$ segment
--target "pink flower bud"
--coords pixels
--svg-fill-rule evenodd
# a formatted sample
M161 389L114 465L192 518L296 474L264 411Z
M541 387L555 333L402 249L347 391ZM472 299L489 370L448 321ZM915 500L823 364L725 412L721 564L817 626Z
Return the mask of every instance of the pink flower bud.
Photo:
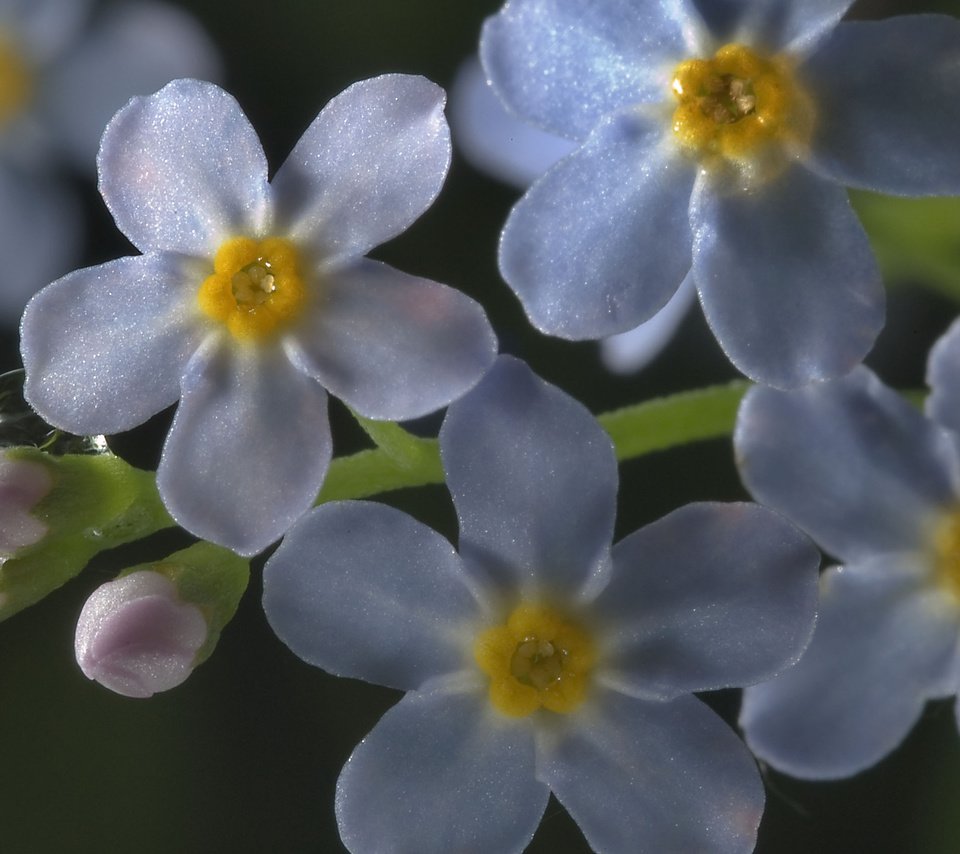
M40 463L13 459L4 453L0 455L0 556L10 556L19 549L37 543L47 532L47 525L30 514L38 502L49 493L53 485L53 479L48 469Z
M78 664L86 676L115 692L128 697L148 697L157 692L171 689L184 681L192 671L196 653L206 641L208 632L206 620L198 607L180 600L176 586L169 578L157 572L145 570L135 572L102 585L88 599L81 612L76 630L75 649Z

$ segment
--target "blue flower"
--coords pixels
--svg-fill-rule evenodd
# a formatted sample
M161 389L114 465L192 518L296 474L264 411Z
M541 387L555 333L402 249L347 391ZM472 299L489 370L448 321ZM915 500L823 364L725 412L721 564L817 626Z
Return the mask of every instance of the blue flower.
M552 791L576 820L594 849L605 852L752 851L763 804L763 789L752 758L730 729L690 692L752 683L781 670L800 655L813 625L818 557L811 543L785 520L753 504L691 504L612 545L618 469L610 440L585 408L508 356L502 357L475 389L450 407L440 434L441 454L460 525L459 554L443 537L390 506L363 502L330 503L314 509L292 528L264 569L264 609L275 632L303 659L328 671L408 691L353 752L338 781L336 807L342 839L351 851L520 851L529 843Z
M376 245L402 232L433 202L444 180L450 160L449 132L443 116L444 92L422 77L388 75L354 84L325 107L269 184L266 159L256 134L234 99L213 84L190 80L175 81L153 96L133 100L109 123L99 155L100 190L120 229L143 254L76 271L46 287L27 307L21 329L27 400L48 422L77 434L112 433L131 428L181 398L158 468L158 488L171 515L190 532L249 556L278 538L314 501L332 456L326 389L368 418L397 420L416 417L442 407L471 387L493 361L497 342L482 310L474 301L446 286L408 275L363 256Z
M12 324L18 319L29 297L53 278L63 274L77 261L83 234L80 206L70 185L58 174L63 160L91 177L98 143L108 119L132 96L152 92L176 76L216 76L220 67L215 49L191 16L174 7L152 2L115 3L92 17L88 0L0 0L0 257L4 258L0 294L0 320Z
M933 391L927 402L926 417L861 367L842 379L788 393L755 387L743 400L734 439L743 481L756 499L791 518L842 564L822 575L820 617L811 643L798 665L770 682L747 689L740 719L749 745L760 758L792 775L811 779L849 776L877 762L903 740L929 699L957 694L960 662L960 370L960 322L933 348L928 375Z
M502 233L500 268L538 330L571 339L599 338L631 328L661 309L686 276L693 276L708 321L729 358L747 376L776 387L792 387L845 374L868 352L883 322L883 294L875 259L841 184L901 195L960 194L960 98L960 21L945 16L915 15L874 22L838 23L851 0L743 0L722 6L702 1L703 19L692 3L556 0L512 0L484 25L480 54L493 85L518 115L581 145L534 184L513 210Z

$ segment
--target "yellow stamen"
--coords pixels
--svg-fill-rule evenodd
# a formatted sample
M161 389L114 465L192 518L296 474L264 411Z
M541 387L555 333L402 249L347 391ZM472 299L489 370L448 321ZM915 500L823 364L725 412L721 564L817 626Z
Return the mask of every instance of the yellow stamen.
M693 59L682 62L674 72L671 88L678 102L673 115L673 131L681 147L709 167L726 162L741 166L763 161L763 169L770 169L771 153L781 166L790 153L808 145L813 129L814 113L811 99L799 84L789 63L782 57L764 57L741 45L731 44L720 48L712 59Z
M595 658L594 646L588 634L577 624L550 607L529 603L521 603L512 612L504 625L494 626L480 633L474 644L474 656L479 667L490 679L489 697L492 704L501 713L513 717L527 716L542 707L557 713L568 713L578 707L585 699Z
M20 112L31 98L33 91L33 77L24 59L16 49L8 36L0 31L0 125L4 124Z
M299 268L300 264L297 250L289 240L273 237L257 240L246 236L227 240L218 250L214 262L214 272L202 284L198 293L198 306L209 317L225 324L235 339L261 341L268 339L286 329L302 314L307 298Z

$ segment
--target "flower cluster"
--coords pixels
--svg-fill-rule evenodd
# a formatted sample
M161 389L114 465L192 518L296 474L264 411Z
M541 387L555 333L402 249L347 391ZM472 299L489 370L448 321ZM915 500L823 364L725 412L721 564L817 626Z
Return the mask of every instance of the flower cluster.
M522 852L554 796L597 852L701 851L746 854L755 847L765 794L754 756L797 778L847 777L876 763L900 743L929 700L957 694L960 669L960 319L931 351L925 415L861 365L885 321L880 269L845 187L903 196L960 195L960 18L921 14L868 22L843 20L852 0L662 0L510 0L483 25L477 61L465 67L454 98L454 126L470 159L525 188L500 231L499 269L537 331L566 340L600 340L612 371L644 366L676 331L695 293L728 360L752 381L640 404L600 417L499 347L485 309L465 292L379 261L379 247L403 233L435 203L452 163L445 90L422 76L394 72L353 83L326 104L275 172L238 101L216 84L212 49L187 19L154 3L120 4L93 18L87 41L75 41L87 4L68 0L0 1L0 222L21 222L48 251L32 253L17 226L0 230L10 305L63 270L70 207L37 168L54 141L82 161L95 132L99 194L136 253L62 275L31 298L21 317L24 416L0 383L0 427L29 416L35 433L0 455L0 620L33 604L81 572L92 556L178 525L199 541L147 563L121 566L86 599L75 632L75 656L83 674L118 694L141 699L180 686L210 654L239 606L254 557L280 541L263 565L263 610L273 631L298 657L331 673L406 692L351 753L336 783L336 821L350 852ZM658 448L732 432L736 467L756 503L700 501L682 506L614 543L620 462ZM458 526L457 544L396 507L362 498L429 483L446 485ZM175 404L155 475L126 463L107 444ZM328 396L338 398L376 447L335 458ZM694 693L743 688L739 736ZM79 436L88 454L64 452L62 432ZM399 425L447 409L441 421ZM840 563L820 573L821 551Z

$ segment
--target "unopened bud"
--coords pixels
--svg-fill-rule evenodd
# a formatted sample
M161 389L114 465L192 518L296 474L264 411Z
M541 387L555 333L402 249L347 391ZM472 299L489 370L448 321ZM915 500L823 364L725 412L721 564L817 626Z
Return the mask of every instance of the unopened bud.
M78 620L75 644L76 658L81 669L87 677L123 696L142 698L173 688L182 683L192 673L197 652L205 644L208 634L207 622L199 608L180 599L176 585L162 573L141 569L98 587L85 604Z
M31 513L39 501L49 493L53 485L53 479L49 470L41 463L13 458L7 453L0 453L0 557L9 557L19 549L38 543L47 532L47 525Z

